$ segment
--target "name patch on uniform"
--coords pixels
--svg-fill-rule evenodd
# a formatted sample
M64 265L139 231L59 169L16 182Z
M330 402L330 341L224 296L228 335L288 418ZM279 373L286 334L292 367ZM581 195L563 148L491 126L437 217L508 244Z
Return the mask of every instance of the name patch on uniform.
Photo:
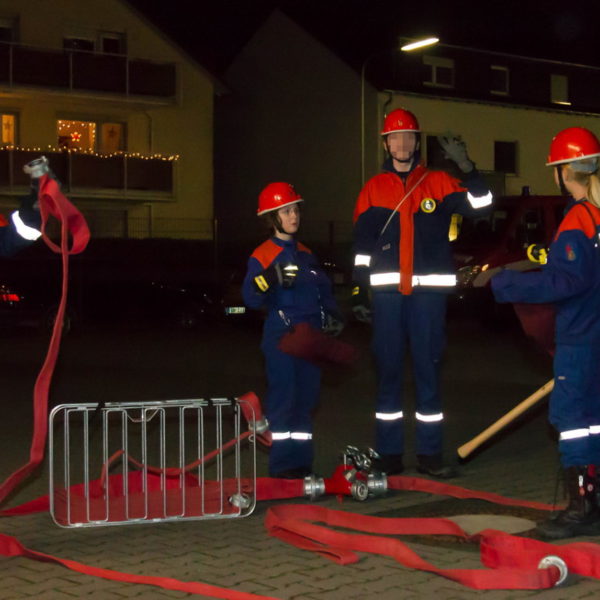
M436 201L431 198L426 198L421 201L420 207L423 212L428 213L432 213L436 208Z

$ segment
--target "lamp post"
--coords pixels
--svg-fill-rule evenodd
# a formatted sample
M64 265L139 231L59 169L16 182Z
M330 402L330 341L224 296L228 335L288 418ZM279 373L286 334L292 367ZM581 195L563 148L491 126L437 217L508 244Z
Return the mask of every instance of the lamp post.
M366 136L365 131L365 94L366 80L365 76L368 62L382 52L378 51L368 55L362 64L360 78L361 76L361 182L364 186L366 166L365 156L365 140ZM399 38L409 43L405 43L398 49L407 52L437 44L440 40L436 37L429 37L418 40L409 40L409 38Z

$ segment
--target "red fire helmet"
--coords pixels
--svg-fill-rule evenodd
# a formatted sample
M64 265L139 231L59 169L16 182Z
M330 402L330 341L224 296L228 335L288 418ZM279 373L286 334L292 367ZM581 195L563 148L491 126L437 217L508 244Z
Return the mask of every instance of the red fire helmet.
M260 193L258 203L257 216L276 210L288 205L304 201L291 184L283 182L274 182L267 185Z
M413 113L404 109L395 109L388 114L385 118L383 128L381 132L382 136L397 132L420 132L420 128L417 119Z
M589 158L600 157L600 142L596 136L589 130L581 127L572 127L560 131L552 140L546 166L551 166L568 163Z

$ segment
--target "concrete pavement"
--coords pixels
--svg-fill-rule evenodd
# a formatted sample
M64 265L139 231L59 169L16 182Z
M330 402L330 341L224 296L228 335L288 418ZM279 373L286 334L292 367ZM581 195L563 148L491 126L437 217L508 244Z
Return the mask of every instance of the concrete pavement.
M324 600L377 598L381 600L425 598L462 599L483 595L492 599L543 597L550 600L592 598L600 594L599 580L571 577L567 585L546 591L475 591L429 573L407 569L387 558L365 554L357 565L341 566L266 536L263 519L270 502L263 502L248 518L85 529L61 529L45 514L1 519L0 532L15 536L31 549L109 569L195 581L286 599ZM66 338L52 393L52 403L163 399L239 395L251 389L263 397L264 384L257 328L212 324L197 332L87 330ZM446 454L454 458L456 448L552 377L550 361L530 350L518 331L509 328L491 331L471 318L453 318L449 324L449 343L444 368L446 431ZM524 416L516 426L496 438L461 468L457 485L550 504L556 496L558 459L543 405ZM325 372L322 398L315 425L316 471L327 476L339 462L339 455L347 444L366 447L372 444L374 372L368 354L368 329L353 324L344 335L364 349L363 361L356 372ZM0 438L2 479L27 460L31 425L30 395L35 376L44 354L46 341L40 336L0 331L0 362L3 366L3 404ZM40 599L181 598L187 594L142 585L118 583L81 575L55 565L21 558L0 558L0 600L36 597ZM415 510L442 499L426 493L397 492L362 503L328 497L318 500L320 505L366 514L415 514ZM469 544L431 544L410 540L411 548L439 567L480 568L477 549ZM11 506L47 493L47 475L45 467L10 499ZM409 434L406 454L407 474L415 474ZM266 475L266 453L258 451L258 475Z

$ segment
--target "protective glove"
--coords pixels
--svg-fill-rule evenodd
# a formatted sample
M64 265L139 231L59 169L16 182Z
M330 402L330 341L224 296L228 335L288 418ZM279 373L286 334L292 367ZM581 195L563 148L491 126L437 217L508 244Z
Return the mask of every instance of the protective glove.
M547 264L548 249L544 245L540 244L531 244L527 249L527 256L531 262L536 262L542 264Z
M284 288L291 288L295 283L298 272L298 266L290 263L284 265L280 263L274 263L253 278L254 284L259 292L266 292L274 286L279 285Z
M371 318L370 301L368 291L366 288L357 285L352 288L352 310L355 317L359 322L367 323L371 323Z
M462 140L461 136L451 132L447 132L437 138L444 152L445 157L455 162L461 171L465 173L469 173L473 170L474 166L468 156L465 142Z
M325 322L323 327L323 331L328 334L336 337L342 332L345 326L343 316L339 313L328 313L325 317Z

